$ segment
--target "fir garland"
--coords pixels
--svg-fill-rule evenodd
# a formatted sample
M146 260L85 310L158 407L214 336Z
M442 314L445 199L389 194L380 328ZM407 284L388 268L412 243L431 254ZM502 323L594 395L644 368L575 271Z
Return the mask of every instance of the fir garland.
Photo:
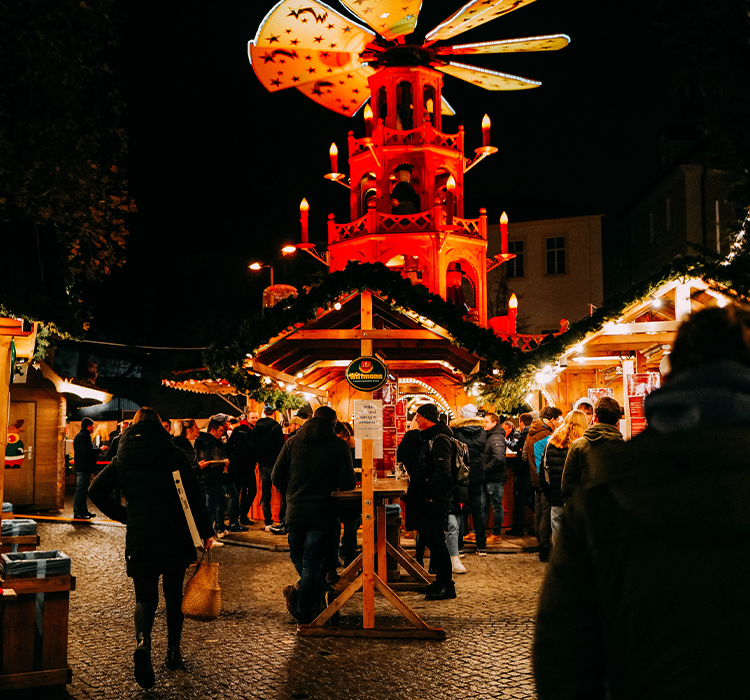
M295 299L290 298L244 321L235 337L211 345L204 354L208 377L225 379L252 398L260 397L267 390L258 378L242 367L247 354L253 355L273 338L285 331L290 331L316 318L320 309L328 310L338 301L351 293L371 291L398 311L412 311L446 329L454 344L485 360L483 371L468 378L464 386L478 392L483 401L506 413L515 413L522 409L537 372L546 365L552 364L571 347L608 322L617 320L628 307L652 294L667 282L684 277L700 277L716 288L735 295L750 296L750 256L739 255L727 263L716 258L693 256L678 258L660 272L612 299L591 316L573 324L568 331L558 336L549 336L537 348L524 353L490 330L463 319L462 309L431 293L423 285L415 285L381 263L350 262L345 269L328 274Z

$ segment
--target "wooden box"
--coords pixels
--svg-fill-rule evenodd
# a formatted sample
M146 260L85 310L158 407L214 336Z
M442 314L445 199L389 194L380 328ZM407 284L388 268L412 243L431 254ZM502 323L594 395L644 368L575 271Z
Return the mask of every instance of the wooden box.
M0 696L3 691L54 685L62 685L70 682L72 677L67 661L69 602L70 591L75 590L75 575L63 574L42 578L20 577L0 579L1 586L11 595L0 596ZM37 630L37 616L42 622L41 629Z

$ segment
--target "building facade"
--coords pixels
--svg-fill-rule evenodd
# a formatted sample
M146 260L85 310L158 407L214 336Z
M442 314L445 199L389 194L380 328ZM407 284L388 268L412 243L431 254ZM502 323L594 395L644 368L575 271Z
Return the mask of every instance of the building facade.
M600 215L522 222L508 222L508 252L517 256L487 275L488 316L506 314L504 306L513 292L518 300L517 329L519 333L540 334L559 331L562 318L572 323L591 314L591 305L598 308L603 301L602 232ZM501 234L499 225L488 225L487 230L488 245L487 258L501 252Z

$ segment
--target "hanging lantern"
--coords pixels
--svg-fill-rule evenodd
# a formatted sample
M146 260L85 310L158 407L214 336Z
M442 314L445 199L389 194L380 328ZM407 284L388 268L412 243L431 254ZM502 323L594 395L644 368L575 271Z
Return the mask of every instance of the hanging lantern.
M463 273L460 267L456 266L456 267L447 271L446 283L449 288L457 288L461 287L463 279Z

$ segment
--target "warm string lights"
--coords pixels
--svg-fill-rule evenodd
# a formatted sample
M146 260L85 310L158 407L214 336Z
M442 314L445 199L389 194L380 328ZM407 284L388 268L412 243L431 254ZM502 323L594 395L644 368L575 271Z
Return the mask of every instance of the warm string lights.
M745 250L747 235L750 231L750 210L749 208L742 225L733 242L727 255L721 264L724 266L729 266L735 258Z

